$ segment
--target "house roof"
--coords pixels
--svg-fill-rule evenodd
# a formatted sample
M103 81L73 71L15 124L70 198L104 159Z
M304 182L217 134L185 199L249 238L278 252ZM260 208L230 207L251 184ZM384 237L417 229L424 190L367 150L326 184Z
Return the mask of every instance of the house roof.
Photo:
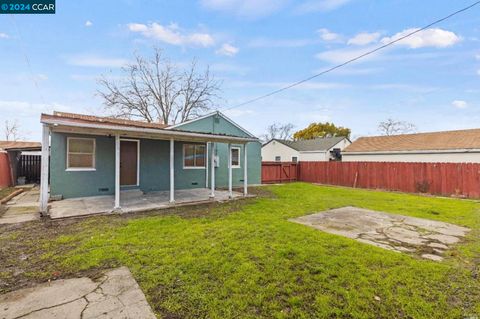
M206 114L197 118L180 123L169 126L167 129L176 129L180 128L184 125L198 121L212 116L217 115L221 117L230 123L249 136L253 138L257 138L254 135L245 129L221 112L217 110L211 113Z
M21 150L23 149L28 150L37 149L41 149L41 143L39 142L16 141L15 141L0 141L0 149L7 150L12 150L16 149Z
M302 140L292 141L288 140L274 139L266 143L265 145L272 141L276 141L281 143L291 148L300 152L319 151L325 151L329 149L347 137L330 137L328 138L318 138L307 140Z
M96 134L121 134L126 136L152 138L168 139L172 138L182 140L224 142L240 142L257 141L257 139L223 134L187 131L179 130L169 130L166 125L119 119L108 117L102 117L80 114L61 112L54 112L53 115L47 114L41 114L41 123L51 126L52 131L73 133Z
M103 117L73 113L63 112L54 111L53 116L58 117L71 119L79 121L92 122L112 124L119 125L126 125L135 127L148 128L164 128L168 127L168 125L157 123L150 123L142 121L138 121L122 119L110 117ZM53 115L42 114L42 116L51 116Z
M379 152L384 151L388 152L397 151L419 151L471 149L480 149L480 129L471 129L467 130L446 131L425 133L408 134L388 136L360 137L343 151L344 153L355 152Z

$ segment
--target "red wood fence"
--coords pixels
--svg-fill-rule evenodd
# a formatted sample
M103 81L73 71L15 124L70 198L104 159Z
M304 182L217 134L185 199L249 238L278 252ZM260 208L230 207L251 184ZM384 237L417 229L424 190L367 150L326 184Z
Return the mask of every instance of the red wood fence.
M301 181L342 186L375 189L380 189L416 193L425 193L446 196L458 196L472 198L480 198L480 164L474 163L411 163L389 162L300 162L298 165L297 180ZM268 169L272 170L271 164ZM263 164L262 166L262 177L263 175Z
M298 163L290 162L262 162L262 183L278 183L296 181L297 179Z

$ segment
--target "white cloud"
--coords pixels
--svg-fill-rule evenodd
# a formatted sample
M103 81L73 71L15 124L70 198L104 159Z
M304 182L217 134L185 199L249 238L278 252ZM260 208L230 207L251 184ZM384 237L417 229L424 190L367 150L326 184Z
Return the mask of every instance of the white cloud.
M315 12L322 12L331 11L336 9L350 2L352 0L310 0L303 3L297 7L295 11L300 14Z
M180 29L177 24L171 24L166 26L156 23L152 23L148 25L136 23L131 23L127 25L129 30L132 32L141 33L144 37L156 39L169 44L180 46L195 46L208 47L215 44L214 38L210 34L202 32L197 32L187 33Z
M229 57L234 56L239 52L239 48L227 43L225 43L215 52L220 55L231 56Z
M266 88L279 89L287 86L292 83L286 82L265 82L243 81L231 81L226 84L230 87L243 88L257 88L262 87ZM342 83L324 82L306 82L292 88L296 90L322 90L343 89L349 87L349 85Z
M124 66L130 62L126 59L120 58L115 58L105 57L93 55L78 55L67 58L67 63L71 65L79 66L94 67L102 67L119 68Z
M89 20L88 19L85 23L86 28L87 27L90 27L94 24Z
M343 63L356 57L366 53L373 49L370 47L366 47L364 48L359 48L351 49L353 48L329 50L319 53L314 56L318 59L330 63L336 64ZM373 54L366 57L360 61L365 61L374 58L377 54Z
M348 40L347 44L352 45L359 45L361 46L366 45L377 42L381 34L378 32L369 33L367 32L361 32L363 33L359 33L350 39Z
M5 33L0 32L0 39L8 39L9 37L9 35Z
M431 28L419 32L415 34L396 43L398 45L402 45L411 48L416 49L414 48L431 47L442 48L451 46L461 41L461 38L453 32L445 30L438 28ZM396 34L391 37L385 37L380 41L384 44L398 39L418 29L419 28L411 28L402 31Z
M452 106L454 106L454 107L459 109L463 109L468 107L468 103L466 101L462 100L455 100L452 102Z
M340 39L341 38L339 34L334 33L329 30L325 28L320 28L322 29L317 30L317 32L320 36L321 39L325 41L336 41Z
M202 6L208 9L218 11L225 12L236 15L241 17L256 18L266 16L271 14L277 11L283 7L287 2L287 0L201 0Z
M249 42L248 45L249 47L258 48L264 48L264 47L268 48L283 47L287 48L302 47L313 43L313 41L306 39L272 39L262 38L258 38Z

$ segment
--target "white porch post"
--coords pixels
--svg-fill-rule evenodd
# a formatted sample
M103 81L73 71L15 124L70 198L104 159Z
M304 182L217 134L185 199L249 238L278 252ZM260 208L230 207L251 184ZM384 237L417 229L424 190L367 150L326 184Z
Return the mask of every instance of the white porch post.
M215 143L211 143L211 159L210 157L211 165L211 184L210 182L211 192L210 197L213 198L215 197Z
M170 203L174 203L175 202L174 195L174 139L172 139L174 138L170 139Z
M231 166L232 160L232 151L231 153L232 147L230 142L228 145L228 186L229 198L231 198L233 197L232 186L232 164Z
M49 172L49 139L50 129L45 123L42 127L42 140L41 163L41 172L40 195L40 210L42 214L48 213L48 203L49 195L48 191L49 185L48 186Z
M247 196L248 194L248 169L247 164L248 160L247 153L247 143L245 143L244 146L244 196Z
M209 152L209 147L211 143L209 142L207 142L206 145L206 150L205 155L206 153L205 160L205 188L209 189L208 188L208 184L209 170L208 156Z
M115 202L114 209L118 210L121 208L120 203L120 135L116 133L115 138Z

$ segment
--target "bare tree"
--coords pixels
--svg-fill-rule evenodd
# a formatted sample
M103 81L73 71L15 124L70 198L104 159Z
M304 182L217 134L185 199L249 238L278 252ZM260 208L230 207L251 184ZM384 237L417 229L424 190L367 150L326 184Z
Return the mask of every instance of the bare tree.
M290 123L285 124L277 123L273 123L267 127L267 132L260 137L265 141L268 141L272 139L280 139L284 140L291 139L293 133L294 125Z
M7 141L17 141L23 139L20 132L20 126L18 122L19 121L15 119L12 123L8 120L5 121L4 134L6 142Z
M188 68L184 69L164 57L160 49L155 48L153 58L147 59L136 53L134 62L122 68L124 79L115 81L104 76L98 81L102 89L97 92L103 98L106 109L115 117L131 119L138 119L150 122L158 122L166 124L173 124L181 122L197 117L213 107L220 91L220 83L211 75L208 67L202 72L197 72L197 63L194 58Z
M389 136L392 135L412 133L416 132L417 128L413 123L411 123L404 121L400 121L389 118L385 121L380 122L378 126L378 130L382 136L383 135Z

